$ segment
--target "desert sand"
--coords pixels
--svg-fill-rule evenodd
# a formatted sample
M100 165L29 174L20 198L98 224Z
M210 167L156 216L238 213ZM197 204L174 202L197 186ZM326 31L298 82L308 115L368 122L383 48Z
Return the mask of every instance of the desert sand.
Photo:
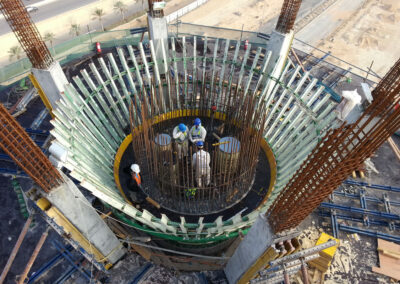
M366 0L362 8L358 11L346 22L342 25L328 38L319 46L323 50L332 52L332 54L364 69L370 66L371 62L374 61L372 70L382 77L397 60L400 56L400 50L398 41L400 40L400 0ZM327 59L333 63L341 65L331 58Z
M244 25L244 30L253 31L258 31L261 25L265 24L269 20L279 15L283 0L233 0L210 0L210 1L192 12L184 16L180 20L183 22L188 22L196 24L230 28L235 29L242 29L242 25Z

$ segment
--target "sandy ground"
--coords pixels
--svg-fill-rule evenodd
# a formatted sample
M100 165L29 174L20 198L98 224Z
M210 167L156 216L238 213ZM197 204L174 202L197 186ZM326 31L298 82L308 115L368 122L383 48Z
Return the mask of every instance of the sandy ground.
M400 15L400 1L396 0L366 0L362 8L350 17L350 20L345 22L334 31L319 47L324 50L331 51L333 55L352 63L364 69L370 66L373 60L374 64L372 68L378 75L383 76L397 60L400 56L400 50L398 47L398 39L400 39L400 31L399 27ZM333 63L338 64L337 60L327 59Z
M264 24L269 20L279 15L283 0L277 0L273 1L267 0L231 0L227 1L211 0L199 8L181 18L182 22L187 22L204 25L223 27L237 29L242 29L242 25L244 26L244 30L255 31L259 30L260 26Z

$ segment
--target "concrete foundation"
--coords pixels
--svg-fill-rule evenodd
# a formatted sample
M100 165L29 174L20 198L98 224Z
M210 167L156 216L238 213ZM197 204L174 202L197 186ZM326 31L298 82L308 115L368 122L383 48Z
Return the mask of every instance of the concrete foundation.
M64 174L63 177L66 182L58 187L52 190L46 197L83 235L95 247L107 258L110 263L114 264L124 255L126 251L117 238L104 221L98 214L74 183L67 177Z
M259 215L251 229L240 244L233 255L228 262L224 270L229 283L238 283L243 276L258 260L264 253L274 242L275 237L267 219L264 214Z
M163 57L163 53L161 41L164 41L164 51L167 58L168 54L168 32L167 21L165 17L161 18L154 18L148 15L148 24L150 37L154 44L155 53L157 60L160 74L164 74L164 68L162 62Z
M55 109L57 105L56 106L57 101L61 98L62 94L64 91L64 85L68 83L68 81L59 63L60 62L55 61L48 69L45 70L32 68L32 72L46 96L53 109Z

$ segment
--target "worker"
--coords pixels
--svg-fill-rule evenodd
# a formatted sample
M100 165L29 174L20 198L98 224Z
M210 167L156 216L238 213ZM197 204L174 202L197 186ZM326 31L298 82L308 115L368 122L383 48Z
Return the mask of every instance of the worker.
M185 124L181 123L173 129L173 137L175 140L175 144L177 148L178 158L181 159L188 154L188 128Z
M207 186L210 184L211 175L210 162L210 154L206 151L202 150L204 145L203 141L199 141L196 143L198 150L194 155L193 153L192 162L192 167L194 168L195 172L195 176L198 187Z
M198 118L197 117L194 121L194 125L191 129L189 133L189 139L192 143L196 145L197 142L200 141L205 142L205 140L207 133L206 129L201 125L201 120Z
M130 188L130 197L133 202L141 204L145 199L145 194L143 193L142 182L143 182L142 178L140 174L140 168L138 164L132 164L131 167L131 176L129 190Z

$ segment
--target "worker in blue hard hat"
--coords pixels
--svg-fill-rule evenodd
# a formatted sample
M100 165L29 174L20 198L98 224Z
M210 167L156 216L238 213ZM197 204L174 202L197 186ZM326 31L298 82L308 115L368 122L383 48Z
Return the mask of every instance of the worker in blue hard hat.
M207 186L210 184L211 177L210 160L210 155L207 151L203 150L204 142L199 140L196 144L198 150L197 151L192 157L192 167L194 168L196 181L198 187L202 187Z
M189 140L194 144L195 144L199 141L205 142L205 140L207 133L206 129L201 125L201 120L198 118L197 117L194 121L194 126L190 129L189 134Z
M181 123L173 129L173 138L175 139L175 143L177 151L178 156L179 160L188 154L188 128L185 124Z

